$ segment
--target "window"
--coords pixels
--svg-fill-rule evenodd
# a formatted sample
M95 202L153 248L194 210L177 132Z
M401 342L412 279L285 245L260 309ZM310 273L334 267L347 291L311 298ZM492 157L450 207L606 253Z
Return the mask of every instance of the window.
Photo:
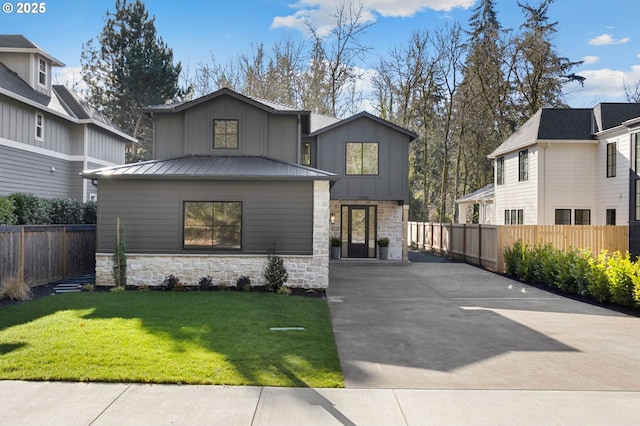
M499 157L496 161L496 184L499 185L504 185L504 157Z
M616 209L607 209L606 212L606 225L616 225Z
M640 221L640 180L635 180L635 219L636 221Z
M346 145L346 175L378 175L378 143L372 143L348 142Z
M304 142L302 145L302 151L301 156L302 164L305 165L310 166L311 164L311 143L309 142Z
M39 85L43 86L47 86L47 64L45 60L41 59L39 59L38 81Z
M238 120L217 120L213 120L214 135L213 146L214 149L238 149Z
M558 225L571 225L571 210L569 209L556 209L555 212L555 224Z
M528 181L529 175L529 165L528 150L524 150L519 152L519 181Z
M44 139L44 118L42 114L36 113L35 124L35 139L41 141L45 140Z
M637 133L633 135L634 139L635 166L634 170L636 173L640 172L640 134L638 133Z
M590 219L590 210L588 209L575 209L574 214L574 219L575 217L574 224L577 225L589 225L591 224Z
M616 146L616 142L607 144L607 178L616 176L616 153L617 151Z
M184 236L183 245L185 249L241 249L242 231L242 202L184 202Z
M510 209L512 210L507 209L505 212L505 225L516 225L516 224L520 225L524 223L524 209Z

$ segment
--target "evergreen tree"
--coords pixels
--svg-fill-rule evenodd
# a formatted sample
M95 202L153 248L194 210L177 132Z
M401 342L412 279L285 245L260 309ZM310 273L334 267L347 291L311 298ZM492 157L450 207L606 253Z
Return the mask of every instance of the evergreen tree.
M139 140L139 145L129 147L127 161L131 162L151 158L151 120L140 112L141 108L149 105L160 104L184 94L178 86L181 64L173 65L173 52L157 35L155 25L155 17L150 18L142 1L115 0L115 12L107 11L104 27L97 39L97 46L93 39L84 44L81 58L83 79L88 87L86 95L88 101L97 107L121 129Z

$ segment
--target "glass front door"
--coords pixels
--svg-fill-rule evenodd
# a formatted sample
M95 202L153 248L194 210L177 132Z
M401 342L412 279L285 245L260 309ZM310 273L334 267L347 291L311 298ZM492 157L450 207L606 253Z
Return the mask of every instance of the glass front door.
M376 206L342 206L342 226L343 256L351 258L376 258Z

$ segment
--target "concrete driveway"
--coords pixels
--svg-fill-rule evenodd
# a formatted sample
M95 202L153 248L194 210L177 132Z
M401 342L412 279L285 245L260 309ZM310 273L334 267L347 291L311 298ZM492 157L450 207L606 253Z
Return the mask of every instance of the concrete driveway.
M529 390L640 391L640 319L558 296L463 263L415 263L411 266L344 264L331 264L330 285L327 292L334 330L347 388L385 388Z

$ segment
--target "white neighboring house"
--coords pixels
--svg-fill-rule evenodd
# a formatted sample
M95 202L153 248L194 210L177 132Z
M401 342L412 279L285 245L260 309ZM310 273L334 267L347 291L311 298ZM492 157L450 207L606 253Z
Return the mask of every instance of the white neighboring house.
M639 251L631 241L635 239L634 222L640 221L640 187L637 183L636 171L640 154L637 135L640 128L640 104L620 103L602 103L593 108L577 109L541 109L517 131L488 156L494 160L495 208L495 224L588 225L617 225L630 226L630 252Z
M474 223L475 210L477 205L477 223L482 224L495 224L494 199L494 183L483 187L455 201L458 206L458 223Z
M82 179L78 174L86 169L123 164L125 160L125 143L135 141L87 103L75 95L64 86L52 84L52 68L65 65L22 35L0 35L0 195L6 195L16 192L27 192L44 198L67 197L86 201L96 196L97 188L89 181Z

